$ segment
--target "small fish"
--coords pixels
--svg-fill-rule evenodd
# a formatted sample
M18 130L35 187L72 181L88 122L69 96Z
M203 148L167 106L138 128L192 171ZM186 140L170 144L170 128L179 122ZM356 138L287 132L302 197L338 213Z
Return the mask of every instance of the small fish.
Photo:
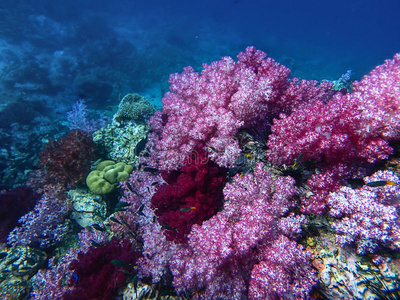
M164 229L171 230L177 230L177 229L170 226L166 224L162 224L162 226Z
M121 215L118 215L120 219L120 220L123 224L124 225L129 229L132 231L134 230L131 228L131 227L125 220Z
M139 171L142 167L142 166L146 166L145 167L149 165L146 163L139 163L138 168Z
M145 197L137 192L138 191L133 190L132 189L132 193L133 193L139 197L143 197L141 198Z
M143 171L152 173L153 175L157 173L158 171L158 169L156 168L150 167L147 167L143 168Z
M91 241L91 245L95 247L105 247L105 245L103 245L92 240L89 241Z
M134 190L128 181L126 184L126 186L128 189L128 191L129 189L132 193Z
M208 147L213 151L217 153L219 152L217 149L210 145L207 145L207 147Z
M245 154L245 157L250 158L253 156L250 154Z
M143 212L144 206L144 205L145 204L142 204L139 209L138 209L136 213L141 216L147 217L146 216Z
M138 276L136 275L131 274L130 277L129 275L125 281L126 285L127 284L131 282L135 280L133 279ZM137 282L135 287L135 282L134 284L135 288L134 289L136 294L136 298L134 299L138 299L139 297L137 295Z
M133 266L131 264L121 260L113 259L115 260L111 260L111 263L116 266L120 267L124 267L133 268Z
M103 231L102 232L106 231L105 228L104 228L97 224L93 224L92 227L97 230L99 231Z
M115 210L118 211L125 211L128 205L129 207L131 204L123 202L118 202L118 203Z
M74 272L72 274L71 282L73 278L73 280L74 280L72 284L73 286L77 284L79 279L78 275Z
M243 164L245 160L245 156L243 153L236 159L235 164L236 165L238 166Z
M185 208L181 208L180 211L182 212L186 212L196 209L196 207L183 207Z
M114 217L110 217L110 220L121 225L123 224Z
M375 182L370 182L366 184L366 186L373 187L380 187L392 185L396 185L398 183L391 181L373 181Z
M245 176L249 174L252 170L251 166L247 166L243 169L242 173L244 177Z
M33 265L37 262L32 258L30 257L26 257L25 260L29 263L27 264Z
M228 177L232 177L237 174L240 170L240 167L234 167L228 170Z
M137 234L132 231L133 232L130 231L125 233L129 235L131 235L135 240L137 238Z
M299 153L301 154L294 160L294 163L291 167L292 169L296 167L296 166L301 160L303 156L303 153Z
M134 152L135 156L139 156L142 151L144 150L148 140L147 137L143 139L139 142L137 144L134 150Z
M137 292L136 292L138 288L138 276L136 275L134 275L133 279L133 283L136 294L137 297Z

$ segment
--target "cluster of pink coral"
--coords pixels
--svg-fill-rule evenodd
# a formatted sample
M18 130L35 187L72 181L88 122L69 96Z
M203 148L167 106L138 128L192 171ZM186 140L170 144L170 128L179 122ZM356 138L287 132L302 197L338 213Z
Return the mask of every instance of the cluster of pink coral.
M172 74L169 81L171 92L166 94L162 100L163 108L164 123L156 142L154 142L156 159L160 162L160 167L167 170L177 170L196 148L202 148L207 150L210 158L220 166L227 167L231 166L240 153L239 145L235 137L239 129L265 125L267 120L281 112L286 112L302 103L321 98L326 99L330 85L326 83L320 86L315 81L299 80L288 81L290 70L270 58L266 58L266 54L249 46L244 53L239 53L237 63L231 57L226 57L209 65L204 64L201 74L194 72L193 68L187 66L182 74ZM159 118L154 118L150 122L153 127L160 129L160 123Z
M163 112L156 112L150 122L152 131L149 135L150 158L146 158L147 167L133 172L129 180L121 185L124 191L121 201L131 204L113 214L109 221L114 235L129 240L136 247L140 248L143 256L137 260L138 276L158 283L171 280L177 293L192 293L194 299L307 299L318 280L310 264L310 253L296 242L309 213L324 213L328 205L331 215L336 219L333 224L339 245L354 243L359 253L373 252L383 246L397 251L400 247L398 218L400 182L393 173L379 172L364 180L368 184L357 190L342 186L345 178L364 176L367 164L386 158L393 152L388 142L399 141L400 123L400 54L376 68L359 82L354 82L354 93L339 93L331 90L332 83L289 79L290 70L250 46L245 52L239 54L237 63L229 56L205 66L200 74L187 66L182 74L172 74L170 78L170 92L163 97ZM302 211L297 208L297 189L293 178L269 174L262 162L258 162L247 174L237 174L223 187L226 178L220 167L232 167L241 150L237 137L238 130L269 126L277 116L269 136L267 156L275 164L311 163L304 166L304 173L310 176L307 183L314 195L301 198ZM52 289L60 289L55 295L63 295L67 287L57 287L61 280L56 271L66 272L69 279L73 276L71 270L66 270L65 264L78 256L76 251L71 251L61 268L38 273L37 284L48 279ZM105 244L105 237L97 240L96 231L82 236L83 252L88 251L90 241ZM79 180L66 178L64 181L74 184ZM187 161L194 156L198 160L191 164ZM286 170L302 172L293 167ZM101 249L89 252L105 252ZM302 154L302 161L296 160ZM157 172L156 166L164 172ZM36 286L35 293L41 293Z
M394 185L371 187L366 185L361 189L355 190L348 187L342 187L336 192L330 193L327 199L331 215L339 219L334 222L333 226L337 234L336 238L338 243L342 246L348 244L355 243L357 247L357 252L361 254L374 253L379 246L385 246L395 250L400 249L400 226L398 223L398 213L396 205L400 196L399 178L389 171L379 171L369 177L364 178L365 183L386 182L394 183Z
M224 190L226 202L223 210L201 225L194 225L189 236L188 245L174 255L169 265L174 276L173 284L178 291L188 290L202 291L201 299L223 298L228 299L240 299L247 294L250 283L250 298L259 299L258 294L264 293L266 297L281 297L278 299L290 299L295 294L299 299L306 298L308 293L316 282L316 278L308 262L309 255L295 242L284 236L283 232L298 232L302 218L290 217L292 221L280 223L277 221L285 215L294 204L291 199L295 192L294 181L291 177L280 177L274 180L264 168L263 163L258 163L253 174L241 177L236 175L231 184L227 184ZM262 274L266 264L273 268L282 269L285 265L285 270L279 278L275 278L274 289L269 284L268 280L262 280L258 273ZM276 253L281 260L270 257ZM298 256L297 260L293 260L292 254ZM288 275L292 279L286 282ZM282 224L286 228L279 228ZM278 282L282 288L277 287Z
M124 195L121 199L121 201L131 204L126 210L115 213L113 218L119 222L111 221L112 230L116 235L130 237L132 242L136 242L136 238L140 238L142 242L142 256L137 263L139 267L139 278L151 278L154 283L160 282L162 277L169 273L168 263L172 256L182 246L171 241L167 241L161 226L156 220L155 214L151 204L151 198L155 193L159 185L165 183L160 174L154 175L149 172L135 171L131 175L129 180L121 184L124 191ZM136 237L125 233L131 230L127 226L135 230ZM120 222L122 218L125 222ZM138 229L135 224L139 225Z
M396 54L393 60L389 60L374 69L359 82L354 82L354 92L344 95L339 93L326 103L318 100L296 110L288 116L282 114L279 119L275 120L267 144L269 148L267 155L272 162L279 164L289 164L302 153L304 160L313 160L319 163L322 172L321 177L331 173L335 181L353 175L360 175L359 168L369 163L387 158L393 151L388 142L399 140L400 121L400 54ZM310 202L315 202L315 208L309 207L308 212L322 213L324 205L320 201L322 195L318 195ZM317 175L313 180L319 180ZM308 183L312 185L312 180Z

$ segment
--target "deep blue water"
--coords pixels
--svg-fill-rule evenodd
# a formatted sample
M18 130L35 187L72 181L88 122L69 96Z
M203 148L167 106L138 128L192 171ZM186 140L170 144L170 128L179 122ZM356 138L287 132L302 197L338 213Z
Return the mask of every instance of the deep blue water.
M91 1L87 0L73 1L46 0L26 1L2 0L0 4L0 103L0 137L2 149L14 149L11 154L0 153L0 169L7 167L7 161L20 159L29 167L33 162L27 163L23 153L25 148L40 150L43 142L36 147L17 144L27 139L24 125L36 129L37 137L45 141L65 131L66 113L78 99L85 99L89 108L103 112L107 110L111 116L122 95L133 91L146 96L159 108L163 94L168 90L168 78L170 73L181 72L184 66L191 65L199 70L202 63L208 63L228 55L233 57L250 45L264 51L281 63L291 68L294 76L309 79L336 79L348 70L352 70L352 79L358 79L374 67L400 51L400 23L397 18L400 11L400 1L357 0L351 1L293 1L219 0L187 1L181 0L159 1L149 0Z

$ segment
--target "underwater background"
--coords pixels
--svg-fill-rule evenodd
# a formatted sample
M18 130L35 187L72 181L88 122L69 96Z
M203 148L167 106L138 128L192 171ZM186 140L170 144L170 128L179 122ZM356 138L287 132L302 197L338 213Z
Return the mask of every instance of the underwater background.
M400 225L398 216L400 191L400 133L400 55L400 2L392 0L317 1L271 0L168 1L142 0L94 1L2 0L0 7L0 299L294 299L400 299Z

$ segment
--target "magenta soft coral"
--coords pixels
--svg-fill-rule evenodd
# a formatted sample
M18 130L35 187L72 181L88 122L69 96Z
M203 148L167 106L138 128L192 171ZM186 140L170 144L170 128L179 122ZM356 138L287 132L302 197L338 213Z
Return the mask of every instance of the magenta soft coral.
M225 57L208 65L204 63L201 75L189 67L184 68L184 73L170 75L170 93L166 93L163 99L163 116L162 123L159 114L150 120L150 124L157 133L151 137L154 158L160 162L160 168L167 170L177 170L196 148L203 148L208 152L210 159L223 167L231 167L240 153L240 149L235 136L240 129L251 129L264 126L280 113L288 113L294 108L305 103L319 99L325 101L332 96L331 84L326 82L319 84L315 81L293 79L289 80L290 69L276 62L271 58L267 58L265 53L249 46L245 52L239 53L237 63L230 57Z
M170 262L171 271L174 276L173 284L179 293L185 290L200 291L200 299L244 299L252 279L254 286L249 297L257 299L256 294L259 289L264 290L267 295L277 296L281 299L293 299L294 294L298 299L306 299L309 292L316 282L316 278L309 264L309 254L305 253L302 247L283 235L298 236L300 223L305 220L289 214L290 221L285 218L285 222L280 222L288 213L289 209L295 204L291 199L295 193L294 180L289 177L280 177L274 180L270 174L265 170L263 163L258 163L253 174L243 176L235 175L232 183L228 183L224 189L225 202L224 209L200 225L194 224L189 235L188 245L177 251ZM277 277L275 280L266 281L259 275L261 266L256 266L263 261L274 266L278 269L287 266L284 280ZM266 291L268 289L273 290L278 284L287 288L276 289L274 294Z
M137 271L133 268L140 254L132 249L131 243L126 240L121 242L114 236L110 242L103 246L90 248L86 253L79 253L77 259L70 263L69 268L74 271L75 275L70 279L70 284L73 289L64 294L63 299L93 299L102 300L115 299L117 289L124 285L129 273L133 274ZM124 266L129 264L133 267L119 266L115 261L123 262Z
M199 148L193 160L189 161L177 171L163 172L163 177L167 184L161 185L152 198L151 203L156 208L155 213L158 217L158 222L165 227L165 234L168 240L173 240L179 243L183 243L187 241L187 236L193 224L199 224L213 215L222 207L222 203L223 197L222 190L226 181L226 169L218 167L215 163L208 161L205 151Z
M277 98L286 84L286 80L291 70L275 62L272 58L265 59L266 54L252 47L248 47L245 52L238 55L238 63L228 56L209 65L203 64L204 69L201 74L194 72L193 68L187 66L182 74L172 74L169 81L171 92L166 94L162 100L163 104L163 112L167 120L156 144L157 158L160 162L161 167L167 170L177 170L196 148L202 148L209 152L210 158L220 166L226 167L231 166L240 152L238 144L234 137L240 128L251 126L264 118L270 109L270 103L274 106Z
M315 176L311 181L321 181L319 177L325 177L325 181L332 173L335 178L329 178L336 183L321 191L313 191L316 195L309 200L305 212L323 213L325 206L325 201L319 201L325 196L321 196L320 192L325 193L331 191L333 186L339 187L341 179L360 175L360 168L370 163L387 158L393 151L388 142L399 140L400 120L400 54L396 54L393 60L389 60L374 69L359 82L354 82L354 93L343 95L339 93L326 103L318 100L296 110L288 116L280 115L280 120L275 120L267 143L268 147L267 155L270 160L278 164L291 164L301 153L304 160L313 160L319 163L321 175Z

